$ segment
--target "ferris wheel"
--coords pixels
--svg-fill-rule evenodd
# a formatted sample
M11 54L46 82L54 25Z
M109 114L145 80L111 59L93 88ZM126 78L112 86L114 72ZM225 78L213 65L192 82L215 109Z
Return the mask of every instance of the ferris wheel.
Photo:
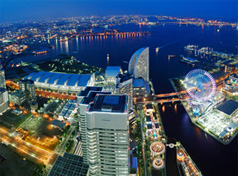
M215 95L216 89L216 83L214 79L211 74L204 70L200 69L196 69L191 71L186 75L184 82L184 85L188 94L190 95L190 97L196 100L201 101L206 101L210 99Z

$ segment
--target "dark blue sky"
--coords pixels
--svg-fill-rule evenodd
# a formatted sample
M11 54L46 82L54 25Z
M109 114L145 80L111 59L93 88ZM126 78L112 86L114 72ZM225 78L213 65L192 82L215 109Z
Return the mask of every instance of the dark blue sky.
M238 11L238 7L237 0L148 0L150 1L142 0L128 0L130 1L122 0L0 0L0 22L17 21L21 20L38 19L44 18L65 17L79 16L100 15L113 15L136 14L140 14L145 15L149 14L179 16L184 16L208 18L221 20L228 21L237 21Z

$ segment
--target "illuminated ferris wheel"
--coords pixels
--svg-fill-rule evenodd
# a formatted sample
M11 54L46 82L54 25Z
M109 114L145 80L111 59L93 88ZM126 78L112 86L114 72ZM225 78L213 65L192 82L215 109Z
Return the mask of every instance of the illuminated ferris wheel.
M190 97L196 100L201 101L206 101L212 98L214 95L216 91L216 83L214 79L211 74L201 69L197 69L190 71L186 76L184 81L184 85L188 94L190 95Z

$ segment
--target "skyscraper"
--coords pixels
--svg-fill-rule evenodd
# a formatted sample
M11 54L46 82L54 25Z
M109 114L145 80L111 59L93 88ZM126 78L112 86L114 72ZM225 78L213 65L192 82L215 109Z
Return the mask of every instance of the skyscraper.
M88 156L87 135L87 127L86 114L86 110L89 104L95 99L96 95L101 94L111 94L111 92L92 91L90 91L87 96L83 99L79 105L80 123L81 128L80 132L82 145L82 151L85 164L86 163L88 163Z
M88 153L89 171L90 175L95 176L104 175L125 176L129 176L129 127L127 107L128 99L127 95L97 95L94 101L88 108L86 112L87 124L87 131Z
M147 48L142 48L136 51L132 56L130 60L128 68L128 72L133 75L134 78L143 78L147 83L149 80L149 47L145 47Z
M0 114L6 111L8 107L8 93L6 89L5 74L4 69L3 71L1 64L0 66Z
M2 88L6 89L5 75L5 71L2 69L2 65L0 63L0 88Z

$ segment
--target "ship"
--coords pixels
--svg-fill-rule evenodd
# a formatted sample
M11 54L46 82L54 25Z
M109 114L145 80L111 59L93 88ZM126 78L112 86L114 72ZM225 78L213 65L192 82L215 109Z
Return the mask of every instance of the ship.
M156 47L155 50L157 54L159 51L159 47Z
M198 47L198 45L188 45L184 47L186 49L184 50L192 51L196 51Z

